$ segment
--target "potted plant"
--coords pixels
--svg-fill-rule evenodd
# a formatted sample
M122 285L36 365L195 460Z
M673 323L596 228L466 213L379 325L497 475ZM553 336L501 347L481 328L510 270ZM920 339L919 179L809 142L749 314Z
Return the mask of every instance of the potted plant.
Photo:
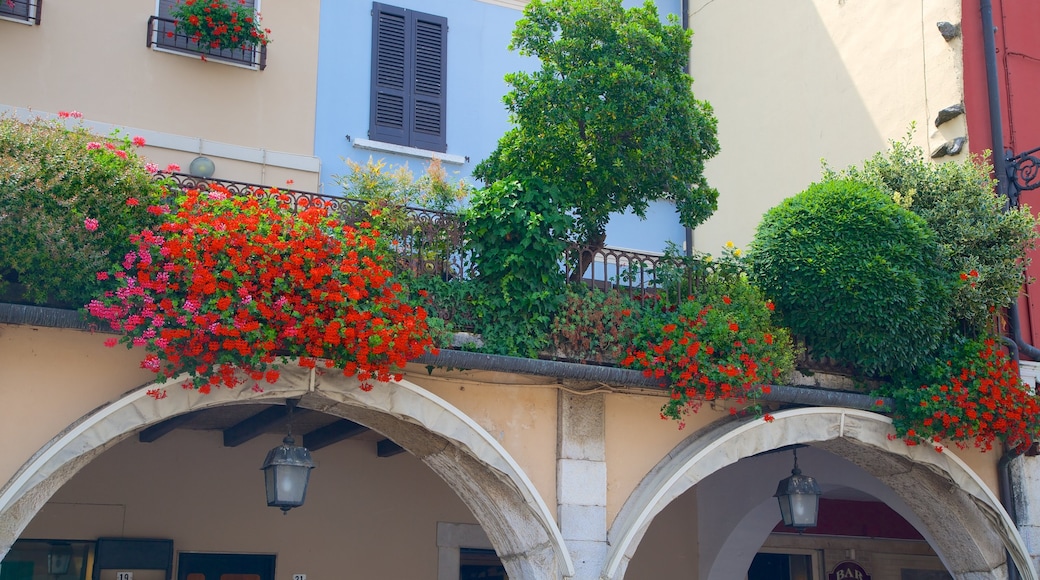
M175 19L177 32L188 37L202 47L218 50L229 49L254 49L270 42L270 30L261 27L261 16L244 0L180 0L169 13Z

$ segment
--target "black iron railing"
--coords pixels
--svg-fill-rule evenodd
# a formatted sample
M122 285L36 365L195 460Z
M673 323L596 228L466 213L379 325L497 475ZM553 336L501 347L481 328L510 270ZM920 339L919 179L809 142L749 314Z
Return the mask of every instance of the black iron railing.
M42 5L43 0L0 0L0 17L5 19L16 20L23 22L39 25L41 21Z
M457 214L407 206L403 211L407 217L401 231L384 233L390 235L399 254L398 267L419 275L436 275L446 279L472 278L476 273L470 256L465 250L465 229L463 221ZM667 262L666 256L612 248L591 248L571 243L560 260L561 276L601 289L616 288L638 294L656 292L659 286L659 271ZM347 223L355 223L369 217L367 201L281 188L275 188L278 194L288 196L290 207L296 211L321 203ZM212 184L220 185L236 196L258 191L271 192L271 187L244 182L199 178L184 173L162 173L161 177L170 177L180 189L207 189ZM580 266L583 270L578 276L575 272ZM690 284L696 287L697 281L691 279Z
M1033 190L1040 188L1040 159L1037 155L1040 151L1040 146L1013 156L1008 152L1005 167L1007 175L1007 192L1010 206L1018 207L1021 192Z
M177 31L176 20L155 16L151 16L148 21L147 37L146 42L148 47L155 47L189 54L200 55L206 58L255 67L262 71L266 68L267 52L266 44L246 48L224 49L211 47L196 41L191 37ZM7 0L0 0L1 3Z

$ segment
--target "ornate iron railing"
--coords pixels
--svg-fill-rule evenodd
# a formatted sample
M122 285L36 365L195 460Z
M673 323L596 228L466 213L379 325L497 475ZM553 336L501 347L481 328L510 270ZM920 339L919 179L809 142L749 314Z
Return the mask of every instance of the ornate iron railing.
M456 214L420 208L401 208L406 216L399 232L383 232L392 238L399 256L398 267L419 275L438 275L446 279L471 277L471 263L463 249L464 225ZM184 173L162 173L160 177L170 177L180 189L207 189L212 184L218 184L235 195L245 195L255 192L275 193L288 197L290 207L295 212L317 204L323 204L330 212L350 225L369 218L368 203L363 200L325 195L291 189L276 188L244 182L198 178Z
M1010 206L1018 207L1021 192L1040 188L1040 158L1035 154L1040 153L1040 147L1012 156L1006 158L1007 192Z
M465 230L463 221L457 214L413 207L404 207L405 224L400 232L383 232L390 235L399 254L399 267L419 275L436 275L446 279L466 279L476 275L470 255L465 251ZM599 289L621 289L637 294L655 293L659 288L660 268L667 265L665 256L607 247L595 249L571 243L561 258L561 275L572 281L579 281ZM208 189L211 184L218 184L235 195L275 191L280 195L288 196L290 207L295 211L320 203L347 223L355 223L369 217L367 202L363 200L326 195L285 188L276 188L245 182L200 178L181 173L161 173L159 177L168 177L181 189ZM690 279L683 282L695 288L699 280ZM582 266L580 276L575 273Z
M153 47L196 55L201 55L207 58L229 62L257 68L262 71L266 68L267 52L267 44L241 49L223 49L209 47L194 40L189 36L179 32L173 19L151 16L148 21L146 43L149 48Z
M42 4L43 0L0 0L0 18L14 20L39 25L41 21L42 9Z

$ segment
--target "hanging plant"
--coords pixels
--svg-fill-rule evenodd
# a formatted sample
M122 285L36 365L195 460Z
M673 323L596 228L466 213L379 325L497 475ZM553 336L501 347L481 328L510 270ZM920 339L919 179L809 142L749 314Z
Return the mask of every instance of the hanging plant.
M226 49L252 49L270 43L270 30L261 27L261 16L244 0L181 0L169 12L176 22L177 33L188 37L202 47L219 50Z
M967 341L952 349L947 359L889 393L879 393L893 397L895 402L894 423L897 433L909 445L916 445L922 441L931 442L940 452L944 442L952 442L961 449L971 445L984 451L991 450L996 439L1003 440L1009 448L1024 452L1040 435L1040 427L1035 418L1040 415L1040 403L1034 393L1022 382L1017 363L998 347L996 339L991 337Z
M212 385L236 386L244 381L235 371L244 371L254 382L279 380L278 357L298 357L300 366L340 368L345 376L356 376L366 391L373 381L399 380L405 363L432 348L424 310L405 302L406 291L389 270L391 251L368 221L353 227L340 224L320 204L292 214L287 199L260 190L249 196L232 197L227 190L215 185L210 192L187 191L157 231L145 230L131 237L136 246L115 269L97 276L114 281L115 288L87 305L88 313L108 322L123 337L109 340L107 346L143 347L148 353L140 365L156 373L161 381L184 372L194 378L190 384L207 393ZM167 209L153 206L150 211L164 214Z

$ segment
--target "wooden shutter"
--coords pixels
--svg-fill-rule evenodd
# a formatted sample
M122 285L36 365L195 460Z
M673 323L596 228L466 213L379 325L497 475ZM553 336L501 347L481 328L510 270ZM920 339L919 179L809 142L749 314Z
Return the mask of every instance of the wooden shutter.
M408 128L411 124L406 81L409 75L408 41L408 11L401 8L373 3L373 34L371 100L369 137L374 140L403 145L409 145Z
M443 152L446 151L445 126L446 94L446 18L377 3L373 3L373 37L372 82L369 137L374 140Z
M442 152L446 151L445 124L446 94L446 40L447 22L446 18L416 13L413 23L415 43L414 57L415 61L414 75L412 76L413 108L413 123L410 136L412 146L424 149Z

